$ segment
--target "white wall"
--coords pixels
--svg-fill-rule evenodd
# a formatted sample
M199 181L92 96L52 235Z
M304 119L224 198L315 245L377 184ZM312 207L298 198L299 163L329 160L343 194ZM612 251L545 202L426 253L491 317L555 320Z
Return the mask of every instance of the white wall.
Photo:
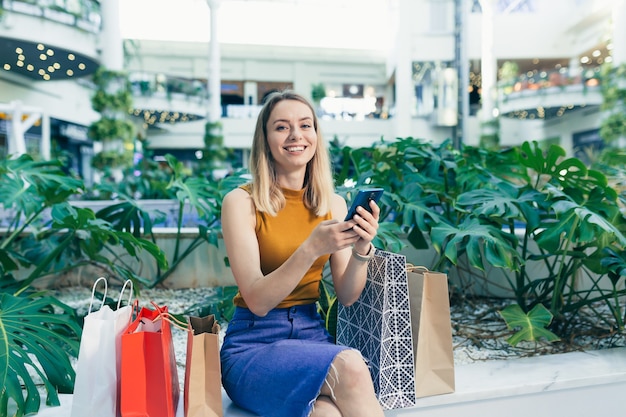
M19 100L25 105L40 108L51 117L82 125L88 125L101 117L91 107L91 98L92 90L78 84L75 80L61 81L30 81L22 79L12 78L5 72L0 80L0 102L8 103L15 100Z
M611 0L602 0L578 2L571 0L554 0L546 1L540 0L534 2L537 11L530 13L497 14L494 29L494 51L498 59L568 58L576 56L597 45L609 31L607 22L611 12ZM482 14L472 14L469 19L470 27L468 34L470 39L468 53L471 59L480 59Z

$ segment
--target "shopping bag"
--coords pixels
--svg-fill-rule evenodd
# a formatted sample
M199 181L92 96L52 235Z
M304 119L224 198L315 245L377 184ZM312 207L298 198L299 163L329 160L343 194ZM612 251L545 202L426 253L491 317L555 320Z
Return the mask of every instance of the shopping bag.
M449 304L445 274L428 273L414 268L407 274L406 256L376 249L374 257L368 262L368 273L365 287L358 301L349 307L338 306L337 343L359 349L369 365L378 399L384 409L394 409L414 406L417 398L429 395L448 393L454 391L454 375ZM432 374L443 374L448 385L432 382ZM435 333L440 335L449 334L448 338L430 336L434 328L438 329ZM424 281L431 284L431 278L438 279L437 285L425 285ZM445 284L445 293L438 289ZM442 356L446 359L439 363ZM410 293L415 295L412 300Z
M168 310L167 306L160 307L154 303L155 310L144 307L140 309L121 337L121 376L120 406L122 417L175 417L180 393L180 389ZM135 311L140 307L135 302Z
M413 351L415 355L415 389L417 398L454 392L455 388L454 361L447 274L433 272L424 267L409 266L407 268L407 275L409 290L412 332L413 338Z
M116 311L112 310L109 306L104 304L108 288L106 278L102 277L96 280L92 288L92 295L88 313L84 319L83 329L80 344L78 359L76 366L76 374L71 413L70 417L119 417L119 384L121 335L130 323L132 311L131 301L133 294L131 281L126 281L120 293ZM105 285L100 309L92 312L94 301L95 292L99 283ZM128 285L130 291L128 305L121 307L122 296Z
M185 417L223 417L223 413L221 389L221 370L219 344L220 327L213 314L205 317L199 317L189 316L188 321L188 328L184 390L184 403Z

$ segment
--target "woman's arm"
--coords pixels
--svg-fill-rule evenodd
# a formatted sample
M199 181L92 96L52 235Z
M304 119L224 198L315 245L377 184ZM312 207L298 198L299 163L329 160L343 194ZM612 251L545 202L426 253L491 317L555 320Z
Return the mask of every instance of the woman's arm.
M357 259L352 253L352 248L344 248L332 254L330 261L332 277L338 301L347 306L353 304L359 297L365 285L367 270L367 262ZM357 211L357 215L353 220L356 224L352 229L358 237L353 247L358 254L369 256L374 249L371 242L376 235L378 227L379 209L375 202L371 201L372 214L362 208ZM333 217L338 220L344 218L348 212L345 200L340 195L335 195L333 202Z
M315 228L311 234L281 266L267 275L263 275L260 265L259 246L255 231L256 221L254 204L249 194L241 189L235 189L227 194L222 203L222 228L227 253L232 271L240 292L250 310L256 315L264 316L290 294L317 258L325 254L350 247L359 237L356 233L349 231L345 232L346 223L333 220L323 222Z

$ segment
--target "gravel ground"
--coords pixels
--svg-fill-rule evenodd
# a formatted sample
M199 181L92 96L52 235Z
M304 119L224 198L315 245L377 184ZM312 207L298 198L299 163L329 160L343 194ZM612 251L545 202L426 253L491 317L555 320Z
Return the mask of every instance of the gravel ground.
M512 335L498 315L498 310L505 306L505 302L490 300L489 302L465 303L461 306L453 304L451 310L455 366L486 360L498 360L579 350L593 350L626 345L626 334L598 337L598 334L581 335L565 343L521 343L513 349L505 340ZM160 305L167 305L170 313L183 314L215 293L214 288L200 288L196 289L143 289L139 297L139 305L150 306L150 300ZM76 287L54 290L53 294L66 304L76 309L79 315L87 314L91 297L91 289ZM181 384L184 379L184 369L186 353L186 332L174 327L172 331ZM94 301L94 308L99 307L99 301ZM227 324L222 326L222 339ZM112 293L110 288L109 297Z

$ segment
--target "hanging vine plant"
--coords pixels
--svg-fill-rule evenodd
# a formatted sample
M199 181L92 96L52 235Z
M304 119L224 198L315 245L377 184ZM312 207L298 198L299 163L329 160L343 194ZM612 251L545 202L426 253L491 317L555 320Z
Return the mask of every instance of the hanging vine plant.
M98 90L92 98L92 108L98 112L103 112L107 110L121 111L132 108L132 95L129 90L121 90L113 94L108 94L103 90Z
M600 128L600 135L607 144L612 144L621 138L626 138L626 64L615 67L609 63L604 65L601 72L603 101L601 109L608 112L608 116L602 121Z
M109 167L122 166L126 166L132 164L133 156L132 152L126 151L121 152L111 151L103 151L94 156L92 160L92 166L97 169L104 171Z
M125 143L131 142L135 134L135 125L129 120L125 119L121 120L104 117L89 126L88 131L89 137L96 141L105 142L113 140L121 140Z
M96 142L107 144L102 151L93 158L92 165L97 169L122 169L131 165L132 161L132 145L136 135L136 127L129 118L129 114L132 108L131 86L126 72L108 70L101 66L92 77L96 90L92 98L92 108L101 114L101 119L89 125L88 132L89 137Z

